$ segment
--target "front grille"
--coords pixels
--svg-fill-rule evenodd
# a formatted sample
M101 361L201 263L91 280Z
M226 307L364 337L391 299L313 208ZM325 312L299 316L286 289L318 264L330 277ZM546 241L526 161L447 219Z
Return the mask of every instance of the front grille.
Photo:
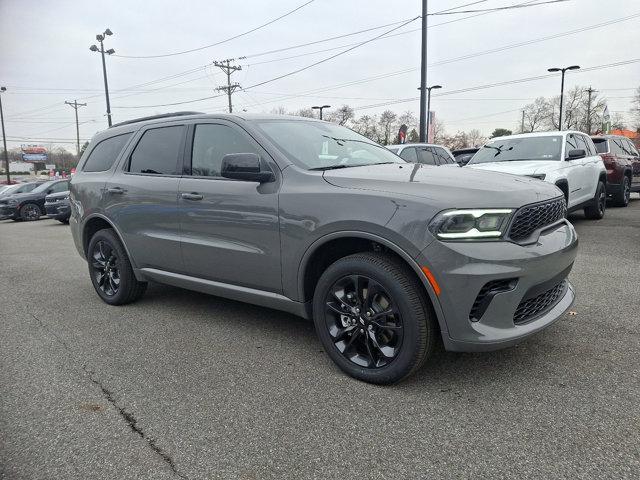
M508 234L509 238L515 241L523 240L527 238L536 230L545 226L553 223L566 216L566 202L564 197L542 203L526 206L519 209L516 213Z
M484 314L495 294L512 290L515 286L517 279L503 279L487 282L481 289L476 298L470 311L469 318L472 321L476 321L480 320L483 314Z
M520 324L525 323L542 314L554 306L559 300L565 291L567 284L566 280L563 280L555 286L534 297L521 301L514 314L514 324Z

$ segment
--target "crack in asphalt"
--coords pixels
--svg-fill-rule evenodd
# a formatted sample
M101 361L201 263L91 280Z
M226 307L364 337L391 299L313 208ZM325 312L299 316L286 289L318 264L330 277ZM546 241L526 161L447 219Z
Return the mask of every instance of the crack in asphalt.
M95 372L91 371L84 363L78 362L85 373L94 385L95 384L100 390L105 400L113 406L121 417L125 420L131 430L142 438L154 452L161 457L163 461L167 464L175 475L182 479L187 479L188 477L178 471L174 462L170 455L162 450L153 439L148 437L142 428L139 427L137 420L134 415L118 404L114 397L112 392L104 386L100 380L96 377ZM46 324L34 314L29 313L38 323L42 328L52 335L55 339L69 354L73 359L77 358L74 352L62 338Z

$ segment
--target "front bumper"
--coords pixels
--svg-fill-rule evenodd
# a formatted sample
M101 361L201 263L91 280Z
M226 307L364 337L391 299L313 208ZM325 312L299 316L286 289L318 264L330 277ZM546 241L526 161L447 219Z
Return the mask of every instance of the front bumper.
M564 218L556 227L541 234L536 243L524 245L508 242L446 242L434 241L422 252L417 261L431 270L441 289L438 299L441 313L445 324L442 329L445 349L455 351L478 351L493 350L513 345L548 326L562 316L572 303L575 297L574 289L566 279L576 257L578 241L574 227ZM493 281L515 279L510 289L494 293L479 319L471 315L482 288ZM552 301L524 321L516 321L525 306L525 301L545 291L555 286L559 287L559 293Z
M58 220L64 220L69 218L71 213L70 205L68 201L62 201L51 203L45 203L46 215L50 218Z
M16 205L0 204L0 220L11 219L18 218L18 209Z

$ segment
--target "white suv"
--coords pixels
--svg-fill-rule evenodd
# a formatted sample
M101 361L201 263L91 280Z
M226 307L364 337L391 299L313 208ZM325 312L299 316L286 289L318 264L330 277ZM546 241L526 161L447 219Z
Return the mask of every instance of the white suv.
M568 211L573 211L583 208L587 219L600 219L604 216L606 204L606 169L590 137L578 131L559 131L523 134L494 138L477 152L465 168L475 168L532 177L554 184L563 191L567 202Z

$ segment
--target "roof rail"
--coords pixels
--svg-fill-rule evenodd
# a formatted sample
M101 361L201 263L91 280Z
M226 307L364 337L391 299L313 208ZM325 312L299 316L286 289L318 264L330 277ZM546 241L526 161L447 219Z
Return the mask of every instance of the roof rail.
M189 111L183 111L179 112L175 112L171 113L161 114L133 119L113 124L110 128L151 120L166 118L181 116L192 115L203 114L203 112Z

